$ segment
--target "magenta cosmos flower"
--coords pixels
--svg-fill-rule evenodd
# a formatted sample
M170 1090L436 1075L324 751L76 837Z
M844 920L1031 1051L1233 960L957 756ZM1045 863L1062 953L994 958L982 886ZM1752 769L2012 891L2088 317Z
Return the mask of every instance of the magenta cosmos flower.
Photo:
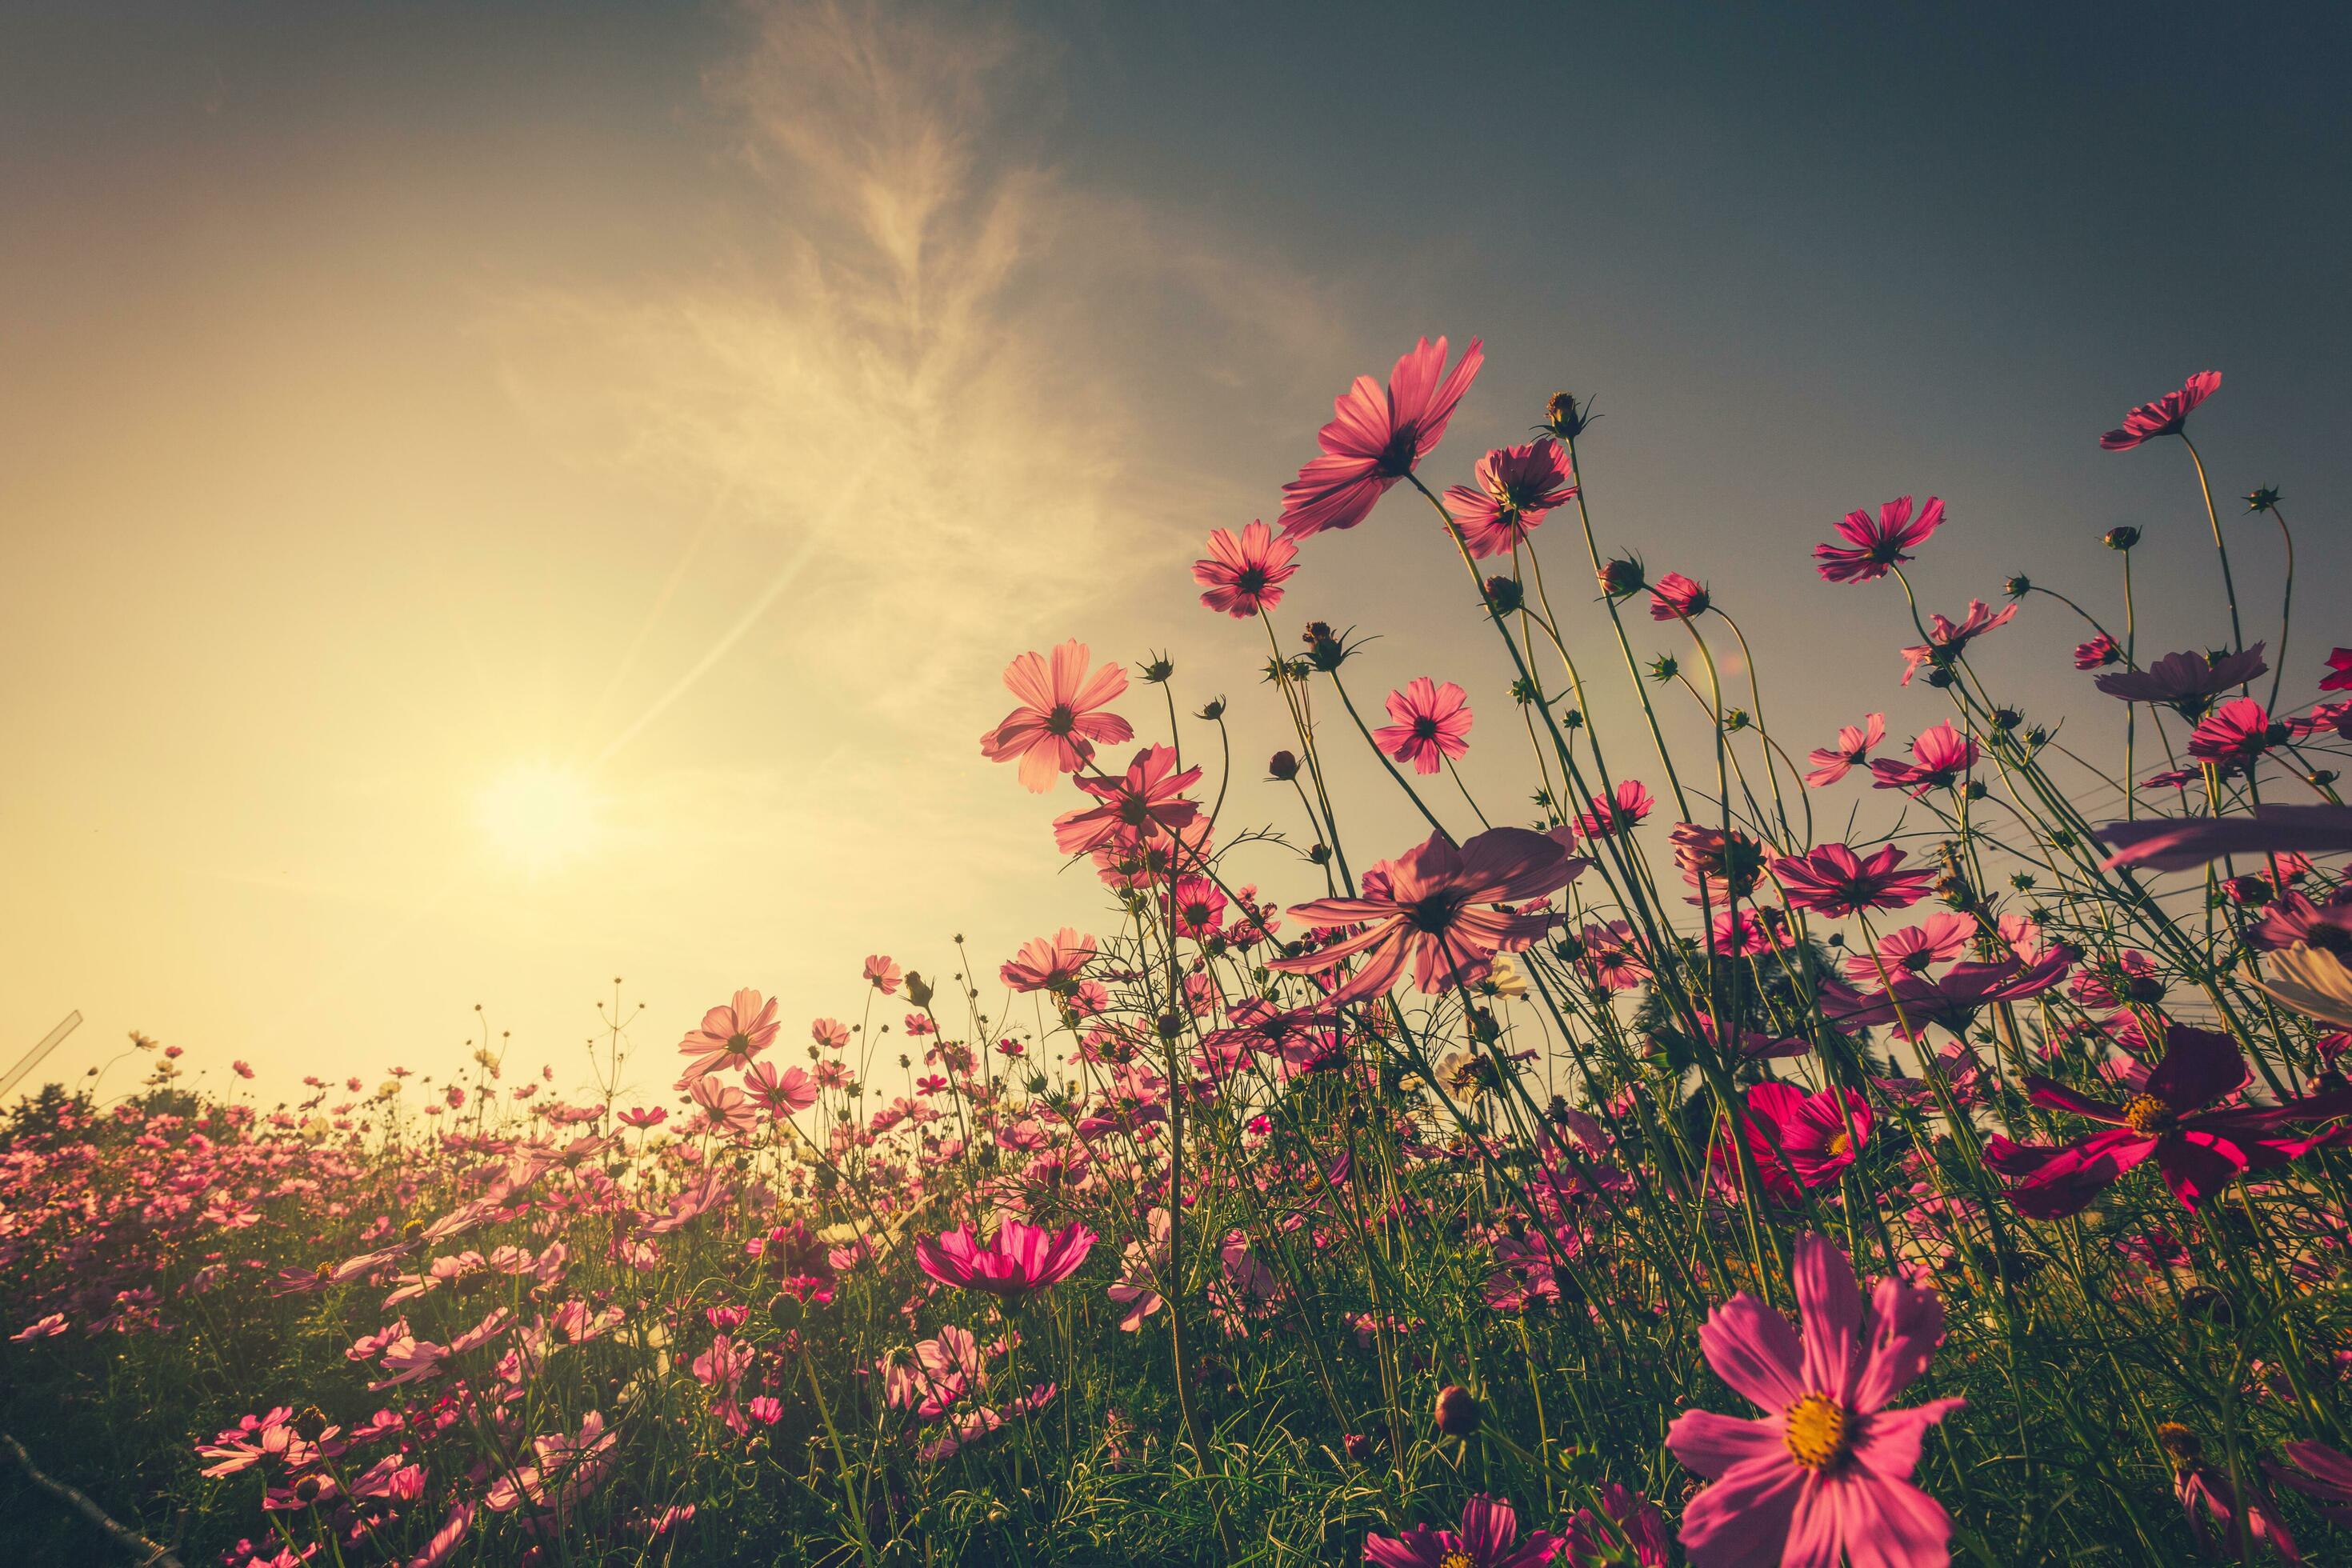
M678 1049L692 1059L680 1082L683 1088L710 1073L748 1065L753 1057L772 1043L781 1026L777 1023L778 1000L771 997L763 1003L759 992L747 988L737 991L729 1005L709 1008L698 1028L682 1038Z
M1069 1278L1083 1263L1098 1237L1076 1221L1055 1233L1018 1219L1007 1218L984 1247L968 1225L940 1235L936 1240L919 1237L916 1244L917 1262L924 1273L943 1284L985 1292L1003 1298L1019 1297Z
M1874 760L1868 764L1874 776L1874 788L1909 790L1915 798L1924 795L1930 788L1954 785L1971 769L1982 753L1973 738L1964 737L1947 721L1915 737L1910 745L1913 761L1907 763L1890 759Z
M2117 451L2130 449L2153 438L2180 433L2188 414L2208 398L2220 385L2223 377L2219 371L2207 371L2189 376L2182 388L2158 400L2137 406L2126 416L2123 425L2104 434L2099 440L2104 450Z
M2196 724L2189 736L2187 749L2190 756L2205 763L2247 766L2286 738L2286 726L2273 724L2267 710L2258 701L2243 697L2223 704L2219 710Z
M1803 780L1809 787L1821 788L1840 781L1853 767L1867 763L1868 753L1885 740L1885 714L1876 712L1867 715L1864 726L1842 726L1834 747L1812 749L1807 760L1813 765Z
M1296 572L1297 545L1278 536L1262 521L1253 521L1238 537L1228 530L1214 530L1206 542L1210 558L1196 561L1192 569L1195 582L1207 590L1201 596L1202 605L1244 620L1280 604L1284 584Z
M1910 971L1895 973L1892 989L1862 994L1830 975L1822 977L1818 989L1818 1005L1829 1021L1851 1027L1890 1024L1900 1037L1916 1042L1930 1026L1941 1026L1956 1036L1964 1034L1980 1008L1991 1003L2021 999L2062 984L2073 964L2063 952L2053 952L2030 963L2011 955L1992 963L1958 963L1938 978Z
M2111 1128L2061 1148L2025 1146L1996 1135L1986 1142L1986 1163L2020 1182L2011 1194L2021 1215L2048 1220L2075 1214L2125 1173L2152 1157L2173 1195L2192 1211L2200 1208L2237 1176L2277 1167L2342 1137L2335 1131L2300 1139L2284 1135L2287 1123L2326 1121L2352 1112L2352 1089L2337 1089L2263 1108L2248 1105L2220 1108L2247 1084L2251 1070L2230 1036L2175 1023L2167 1029L2165 1057L2147 1075L2141 1091L2120 1105L2094 1100L2038 1074L2027 1079L2034 1103L2072 1112Z
M2158 818L2110 823L2098 829L2098 837L2115 850L2104 863L2108 867L2144 865L2159 871L2185 870L2226 856L2294 852L2326 854L2352 852L2352 807L2332 805L2261 805L2249 816Z
M1575 826L1579 834L1588 839L1610 837L1638 826L1654 807L1654 796L1640 782L1631 779L1621 781L1609 796L1593 799L1591 811L1578 816Z
M1670 573L1653 585L1650 613L1654 621L1664 622L1693 619L1706 611L1712 602L1706 586L1679 573Z
M1882 504L1874 520L1865 510L1849 512L1835 527L1847 542L1844 546L1823 542L1816 545L1814 554L1822 578L1832 583L1859 583L1883 578L1895 564L1912 559L1908 552L1930 538L1945 520L1941 500L1931 497L1915 520L1912 497L1906 495Z
M1478 1494L1465 1504L1459 1531L1414 1527L1397 1539L1370 1534L1364 1543L1363 1561L1379 1568L1538 1568L1551 1562L1563 1546L1565 1538L1544 1531L1532 1531L1524 1543L1518 1542L1518 1521L1509 1503Z
M1034 651L1018 656L1006 668L1003 680L1021 704L980 740L983 756L997 762L1020 761L1020 780L1034 793L1046 793L1057 773L1075 773L1091 758L1095 743L1118 743L1132 738L1131 727L1123 718L1097 710L1125 690L1128 678L1115 661L1088 675L1089 648L1073 639L1054 649L1051 658Z
M1937 1293L1885 1279L1865 1307L1851 1262L1832 1242L1811 1234L1797 1239L1793 1274L1803 1338L1765 1303L1744 1291L1715 1311L1700 1332L1701 1347L1717 1375L1767 1413L1746 1419L1695 1409L1675 1418L1666 1442L1682 1464L1712 1481L1685 1510L1679 1536L1696 1568L1756 1568L1774 1563L1832 1565L1843 1559L1886 1568L1941 1568L1948 1560L1950 1521L1942 1507L1911 1482L1927 1430L1966 1402L1950 1397L1896 1411L1887 1405L1927 1369L1943 1338L1943 1310Z
M2016 616L2020 605L2013 603L1996 612L1980 600L1971 600L1963 619L1956 625L1939 613L1931 614L1927 632L1929 642L1900 649L1906 664L1901 684L1906 687L1922 665L1947 667L1979 635L2006 624Z
M1852 1090L1844 1091L1843 1113L1836 1090L1810 1094L1787 1084L1765 1081L1748 1089L1745 1096L1744 1138L1767 1193L1782 1203L1796 1203L1801 1192L1833 1183L1868 1144L1875 1118L1865 1101ZM1738 1173L1735 1155L1719 1148L1715 1158L1726 1179L1736 1185Z
M1898 847L1888 845L1864 860L1845 845L1823 845L1801 857L1783 857L1772 862L1771 872L1790 905L1811 909L1831 917L1851 915L1865 910L1894 910L1913 905L1933 889L1937 873L1927 869L1895 870L1906 855Z
M1577 495L1568 455L1555 440L1540 439L1530 444L1490 450L1474 468L1474 486L1453 486L1442 497L1472 556L1482 558L1508 553L1523 542L1549 511Z
M2276 1480L2315 1500L2322 1516L2341 1526L2352 1529L2352 1458L2313 1441L2286 1442L2283 1450L2294 1467L2292 1470L2265 1462L2264 1468Z
M1177 755L1172 747L1155 743L1138 752L1122 776L1112 778L1075 777L1074 784L1097 802L1094 806L1056 818L1054 830L1057 846L1065 854L1084 854L1114 843L1133 847L1156 839L1171 838L1191 827L1199 814L1199 805L1181 794L1202 777L1200 766L1176 771Z
M1423 338L1396 363L1385 389L1369 376L1360 376L1335 403L1335 417L1318 433L1323 455L1310 460L1284 489L1283 531L1286 538L1299 539L1330 529L1349 529L1361 522L1388 488L1413 470L1442 437L1452 415L1483 363L1483 344L1475 339L1450 374L1444 374L1448 342L1443 336L1433 342Z
M2352 689L2352 648L2336 647L2331 650L2326 660L2330 672L2320 680L2318 689L2323 691Z
M1411 763L1419 774L1436 774L1447 759L1457 759L1467 753L1466 737L1474 721L1463 689L1450 681L1439 686L1425 677L1413 679L1403 690L1390 692L1385 706L1393 722L1374 731L1375 743L1394 761Z
M2077 645L2074 653L2074 666L2079 670L2089 670L2121 662L2125 656L2121 647L2108 633L2099 632L2094 637Z
M1382 862L1365 877L1365 897L1318 900L1289 911L1310 925L1362 925L1360 929L1314 952L1276 960L1268 967L1289 973L1328 971L1348 957L1363 955L1356 973L1326 1000L1332 1006L1382 994L1412 959L1416 987L1426 994L1476 982L1491 973L1496 953L1524 951L1541 937L1555 917L1548 910L1518 911L1496 906L1503 900L1533 900L1560 889L1591 863L1569 854L1556 838L1520 828L1502 827L1478 835L1458 848L1439 833L1393 861Z

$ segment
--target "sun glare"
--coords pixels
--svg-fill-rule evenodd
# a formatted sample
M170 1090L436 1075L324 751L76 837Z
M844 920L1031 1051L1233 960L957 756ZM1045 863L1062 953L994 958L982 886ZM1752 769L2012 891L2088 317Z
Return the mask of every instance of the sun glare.
M555 869L578 858L591 847L597 834L596 798L585 777L569 769L542 763L520 763L510 767L489 783L476 799L476 820L487 842L511 861L536 873Z

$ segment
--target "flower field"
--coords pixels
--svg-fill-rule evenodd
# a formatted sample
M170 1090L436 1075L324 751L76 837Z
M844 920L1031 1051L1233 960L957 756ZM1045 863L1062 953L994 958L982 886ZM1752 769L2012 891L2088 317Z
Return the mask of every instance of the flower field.
M1187 588L1233 637L1232 680L1288 729L1270 760L1234 756L1225 708L1156 658L1130 666L1074 641L1013 658L982 758L1039 800L1038 849L1099 884L1090 909L1012 953L870 961L830 999L735 992L673 1043L615 991L590 1095L490 1042L459 1078L339 1077L278 1110L186 1090L164 1045L139 1092L104 1104L53 1088L0 1117L0 1415L22 1561L291 1564L891 1564L1882 1565L2352 1562L2352 1087L2336 1068L2352 1037L2352 816L2335 786L2352 736L2352 652L2294 598L2293 532L2276 490L2221 500L2191 426L2218 372L2128 412L2100 445L2179 471L2179 515L2108 533L2113 580L2053 587L2018 576L1953 617L1925 608L1946 504L1906 495L1825 520L1817 595L1901 595L1918 637L1853 681L1853 722L1831 736L1778 731L1734 595L1622 549L1588 483L1607 462L1588 399L1480 384L1483 351L1434 340L1346 390L1273 520L1212 533ZM1401 552L1462 607L1458 636L1393 691L1353 680L1367 632L1284 616L1285 595L1321 552ZM2131 563L2150 551L2205 563L2225 646L2186 647L2168 605L2134 602ZM2080 623L2074 666L2008 690L1973 656L2023 611ZM1487 395L1527 403L1531 438L1475 458L1442 445L1457 405ZM1473 749L1524 760L1517 794L1480 798L1457 765ZM2241 604L2232 555L2285 559L2285 601ZM1377 837L1337 808L1379 794L1414 818L1411 841ZM666 1104L617 1094L629 1066L677 1085Z

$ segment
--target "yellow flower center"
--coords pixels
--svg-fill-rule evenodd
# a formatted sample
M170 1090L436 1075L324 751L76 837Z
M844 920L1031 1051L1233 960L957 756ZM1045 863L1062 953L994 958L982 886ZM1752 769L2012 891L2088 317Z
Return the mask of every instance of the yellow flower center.
M1784 1443L1792 1458L1803 1468L1818 1471L1829 1468L1846 1455L1850 1441L1850 1421L1847 1410L1823 1394L1807 1394L1789 1407L1784 1415Z
M1461 1550L1455 1550L1448 1552L1440 1559L1439 1568L1478 1568L1475 1560L1470 1552Z
M2124 1121L2132 1131L2147 1137L2166 1131L2173 1125L2174 1118L2171 1109L2164 1100L2150 1095L2139 1094L2128 1100L2124 1109Z
M1852 1142L1846 1132L1841 1131L1832 1136L1826 1144L1827 1152L1833 1157L1843 1157L1852 1153Z

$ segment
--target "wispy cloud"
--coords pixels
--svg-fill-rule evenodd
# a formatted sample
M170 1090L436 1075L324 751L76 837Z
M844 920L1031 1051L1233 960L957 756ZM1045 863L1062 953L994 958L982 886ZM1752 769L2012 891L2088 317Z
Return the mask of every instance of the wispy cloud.
M978 703L1013 639L1115 598L1138 573L1165 573L1231 499L1188 490L1158 426L1174 360L1188 378L1271 369L1328 328L1319 291L1275 263L1202 237L1185 216L1081 190L1037 155L1037 102L1050 100L1054 50L1001 23L954 12L814 2L747 12L746 48L706 81L770 210L749 237L648 289L541 289L508 300L497 324L515 395L572 451L730 498L729 517L775 530L777 575L740 585L745 610L797 669L886 720ZM682 679L714 667L708 649L677 646L666 673ZM870 653L891 648L886 679Z

